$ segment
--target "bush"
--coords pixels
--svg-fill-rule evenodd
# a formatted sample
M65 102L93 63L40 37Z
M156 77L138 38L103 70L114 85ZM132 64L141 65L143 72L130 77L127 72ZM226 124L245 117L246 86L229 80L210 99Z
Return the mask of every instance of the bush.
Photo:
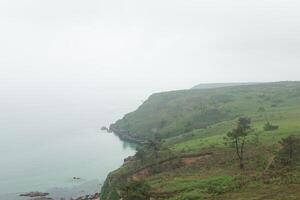
M282 164L286 165L290 165L291 164L295 161L299 159L300 155L300 137L298 136L291 135L287 137L282 139L280 142L280 144L282 147L279 153L279 156Z
M267 110L263 107L260 107L257 112L262 113L260 112L265 112Z
M271 131L276 130L280 127L279 126L275 125L273 125L269 122L267 122L264 126L264 130L267 131Z
M131 181L121 188L121 195L123 200L149 200L150 198L150 190L151 190L150 186L146 183L142 181Z

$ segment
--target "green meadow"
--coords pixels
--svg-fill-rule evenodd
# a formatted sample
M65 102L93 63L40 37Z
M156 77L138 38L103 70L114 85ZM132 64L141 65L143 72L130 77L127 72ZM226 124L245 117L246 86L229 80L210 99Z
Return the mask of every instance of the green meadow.
M122 137L137 138L145 143L139 145L138 153L120 168L109 175L102 189L101 199L143 199L191 200L206 199L235 199L240 200L257 199L300 199L300 163L297 158L300 154L296 148L293 163L286 165L281 164L282 139L291 135L300 136L300 82L279 82L205 89L195 89L160 93L152 95L146 102L135 111L125 116L110 127L114 132ZM226 144L226 134L235 127L240 117L251 117L251 131L247 136L244 148L244 169L240 169L234 146ZM264 127L268 123L275 128L269 130ZM146 147L150 140L156 148Z

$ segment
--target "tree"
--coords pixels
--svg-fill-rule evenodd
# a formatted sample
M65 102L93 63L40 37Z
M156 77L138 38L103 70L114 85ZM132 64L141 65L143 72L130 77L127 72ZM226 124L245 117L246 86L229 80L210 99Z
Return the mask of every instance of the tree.
M258 111L259 113L263 113L267 111L266 110L264 107L259 107Z
M300 153L300 137L294 136L295 135L291 135L285 138L284 138L279 142L282 147L281 151L280 149L281 158L282 156L282 161L286 164L292 164L292 161L296 159L294 158L299 158L296 155Z
M141 164L143 164L146 156L146 153L143 147L139 147L138 146L137 151L135 155L137 159L141 161Z
M145 144L147 148L151 151L152 151L152 152L156 159L157 159L159 154L158 154L161 148L162 143L160 138L159 138L157 134L155 134L153 139L151 139L147 140Z
M234 147L236 152L236 154L239 160L239 163L240 169L244 169L244 149L247 137L252 130L251 127L251 120L250 118L242 117L238 119L238 120L236 128L235 128L231 131L227 133L227 138Z

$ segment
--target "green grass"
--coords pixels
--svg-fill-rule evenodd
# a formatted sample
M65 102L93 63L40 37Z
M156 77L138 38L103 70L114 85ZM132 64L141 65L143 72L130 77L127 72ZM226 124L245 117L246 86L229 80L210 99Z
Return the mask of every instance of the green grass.
M111 128L120 135L125 134L144 139L152 138L155 133L164 138L168 138L180 135L190 131L205 128L214 124L225 121L232 120L242 115L256 115L260 107L265 108L267 114L270 115L274 112L286 111L286 109L292 109L297 106L300 99L300 82L283 82L281 83L273 83L245 86L241 86L200 90L188 90L176 91L154 94L141 106L135 111L126 115L124 118L111 125Z
M197 90L185 90L154 94L139 108L114 124L110 127L119 134L128 135L142 139L153 138L154 134L164 139L163 148L169 151L161 151L159 159L152 158L150 152L144 164L135 160L123 166L112 174L102 190L101 199L118 200L118 188L128 180L130 174L139 169L151 166L159 161L175 155L179 156L205 152L212 152L212 156L193 164L174 167L170 166L165 170L166 166L162 166L157 170L143 178L149 184L156 200L164 199L173 200L220 199L224 200L229 199L257 199L300 199L300 192L296 188L300 188L300 164L290 172L297 181L293 183L288 176L282 172L266 184L263 175L270 162L279 150L278 142L283 138L292 134L300 136L300 82L283 82L276 83ZM224 138L228 132L235 126L236 121L239 116L251 117L253 130L245 147L245 171L239 170L237 159L233 149L225 145ZM264 126L267 121L274 125L280 126L277 130L265 131Z
M231 190L235 187L235 181L233 177L229 176L220 176L218 177L213 177L205 179L197 179L193 178L189 179L175 178L169 181L157 184L157 185L153 184L153 187L159 187L160 189L164 189L164 192L171 194L175 194L174 197L169 198L167 198L171 200L189 199L193 199L200 198L208 195L212 196L224 193Z

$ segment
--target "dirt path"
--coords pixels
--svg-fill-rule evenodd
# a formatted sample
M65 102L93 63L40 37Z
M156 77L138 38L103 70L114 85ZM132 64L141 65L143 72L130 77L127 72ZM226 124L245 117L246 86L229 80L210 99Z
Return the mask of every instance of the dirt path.
M171 169L179 168L180 167L194 164L203 161L212 156L212 152L207 152L209 153L204 153L188 155L184 155L179 157L172 157L144 167L138 170L137 170L128 176L129 178L127 179L138 181L153 174L151 171L152 168L158 165L162 168L161 172ZM175 164L174 165L174 161L179 161Z

